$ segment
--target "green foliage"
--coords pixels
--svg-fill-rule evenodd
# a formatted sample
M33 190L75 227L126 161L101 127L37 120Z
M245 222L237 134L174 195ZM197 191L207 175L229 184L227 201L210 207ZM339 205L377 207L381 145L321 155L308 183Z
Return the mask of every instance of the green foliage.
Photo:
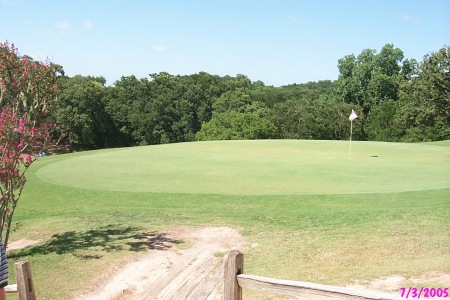
M144 106L150 94L149 82L146 78L138 80L135 76L130 76L128 77L123 77L118 81L116 81L113 87L108 87L103 101L105 104L105 110L110 115L115 127L120 131L120 139L123 145L128 146L134 143L139 144L145 139L145 131L140 127L147 122L147 116L144 112Z
M402 104L397 116L398 122L404 124L405 128L405 133L401 140L410 141L429 141L450 139L450 46L441 48L439 51L425 55L423 61L419 65L417 71L417 75L409 81L404 83L401 88Z
M371 112L366 123L367 127L367 134L369 140L378 141L388 141L392 142L399 141L404 131L404 126L403 126L397 122L396 118L400 105L399 101L387 100L376 106Z
M109 114L106 113L103 102L103 98L105 94L104 78L85 77L78 75L72 78L63 77L58 80L60 90L56 110L56 120L59 125L58 129L63 132L67 132L70 146L80 149L92 149L105 148L113 146L117 143L115 137L117 132Z
M107 110L116 125L127 139L129 145L159 144L189 141L194 140L195 133L200 130L202 122L209 121L212 115L212 101L221 94L222 89L217 76L213 76L206 73L202 73L190 76L174 76L167 73L151 74L151 80L143 79L139 80L134 76L122 78L109 88L105 101Z
M338 67L340 74L335 86L335 92L337 97L344 102L356 104L363 107L365 114L369 113L375 106L387 99L398 100L398 89L403 80L409 76L412 71L412 67L410 61L403 63L403 52L398 48L394 48L393 44L386 44L378 55L374 49L363 50L356 58L354 55L348 55L338 60ZM403 64L406 68L401 68Z
M450 62L449 47L440 49L438 52L426 55L421 63L415 69L416 75L403 82L399 89L399 95L400 99L397 101L387 101L374 108L369 117L367 125L368 136L370 140L415 142L424 141L433 141L450 139L450 81L449 68Z
M152 74L152 80L150 83L151 99L147 104L146 109L152 116L153 126L153 138L157 144L192 141L196 133L200 130L202 122L208 121L212 114L211 110L213 97L216 94L208 88L205 83L192 80L188 77L174 76L166 73ZM207 79L206 74L203 74L200 79Z
M353 108L359 117L354 123L354 138L359 140L398 141L423 141L449 139L448 47L427 55L419 65L415 59L405 59L402 50L387 43L378 54L374 49L365 49L359 55L349 54L338 60L339 77L335 82L328 80L288 85L280 87L266 86L260 81L252 82L247 76L239 74L234 77L211 75L205 72L186 76L175 76L164 72L153 74L148 78L139 79L134 76L123 77L112 86L106 87L104 77L65 77L61 66L55 66L54 71L59 74L61 91L58 112L59 129L68 131L71 144L82 149L170 143L209 139L267 138L322 139L349 139L348 116Z
M252 101L255 102L263 103L265 107L271 108L277 103L285 102L287 98L286 94L285 89L277 88L270 86L264 86L256 84L253 89L250 90L250 93Z
M333 96L333 90L334 82L327 80L323 80L316 82L311 82L300 84L292 84L284 86L279 89L279 93L282 94L278 97L284 100L291 100L298 101L304 99L314 100L328 98ZM277 103L284 102L282 101L277 101Z
M196 135L196 139L200 141L213 140L241 140L264 139L278 138L277 128L268 120L262 117L256 112L245 113L245 112L228 111L216 115L208 122L203 124L202 128Z
M360 107L342 102L304 100L306 101L288 101L275 105L271 112L271 117L272 121L277 127L280 133L280 138L287 139L308 139L333 140L348 139L350 134L350 123L348 118L353 108L359 116L354 122L353 135L353 139L364 139L363 125L364 123L364 116Z
M228 111L232 111L244 113L247 107L252 104L252 99L250 94L250 90L247 88L235 88L237 89L227 91L222 94L218 99L213 102L213 114L220 114Z
M339 60L339 68L340 74L335 86L336 96L344 102L359 104L369 116L366 128L366 132L369 140L392 141L406 141L410 142L444 140L450 138L450 72L449 68L450 60L450 51L448 46L441 49L437 52L425 55L423 62L418 64L415 59L404 59L402 51L390 44L386 44L382 49L380 53L376 54L375 50L365 50L357 57L349 55Z

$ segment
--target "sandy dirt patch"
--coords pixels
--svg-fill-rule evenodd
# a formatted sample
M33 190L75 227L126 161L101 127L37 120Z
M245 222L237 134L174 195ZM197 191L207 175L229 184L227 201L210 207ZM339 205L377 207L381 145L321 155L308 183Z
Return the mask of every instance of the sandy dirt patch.
M235 230L227 227L179 227L173 232L164 236L159 243L161 247L151 250L138 261L130 263L109 278L106 283L97 289L80 296L77 300L159 299L193 299L197 300L204 299L212 300L223 298L222 292L223 286L223 270L222 263L224 254L233 249L242 249L247 243L243 237ZM180 239L190 247L181 250L166 244Z
M13 250L22 249L32 245L36 244L40 242L40 240L32 240L22 239L12 242L8 243L7 251L8 250Z

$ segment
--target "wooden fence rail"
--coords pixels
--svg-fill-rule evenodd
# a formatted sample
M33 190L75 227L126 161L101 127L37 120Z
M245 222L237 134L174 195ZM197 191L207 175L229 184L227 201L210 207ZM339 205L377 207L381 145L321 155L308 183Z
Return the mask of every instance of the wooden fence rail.
M8 285L5 289L6 293L18 293L19 300L36 300L34 286L31 273L31 269L29 261L25 260L26 261L19 261L14 264L14 271L16 279L17 284L13 285Z
M226 255L224 261L224 300L242 300L242 288L296 297L299 299L347 299L351 300L355 299L378 300L398 300L403 298L386 293L357 290L341 287L313 283L278 279L271 278L252 275L243 274L244 266L244 257L242 253L234 249Z
M290 296L293 296L299 299L322 299L326 300L335 299L343 299L352 300L356 299L375 300L399 300L403 298L386 293L366 291L313 283L288 280L277 279L253 275L243 274L244 268L244 254L234 249L226 255L224 259L224 300L242 300L242 288ZM36 300L30 265L29 261L19 261L14 264L14 271L17 283L16 285L10 285L5 288L7 293L18 293L20 300Z

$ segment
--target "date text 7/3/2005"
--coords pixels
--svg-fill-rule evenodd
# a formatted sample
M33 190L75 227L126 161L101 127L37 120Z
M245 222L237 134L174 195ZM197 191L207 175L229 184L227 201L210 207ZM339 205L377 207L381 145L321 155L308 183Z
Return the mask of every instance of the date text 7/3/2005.
M409 287L407 288L403 287L401 288L400 289L401 293L401 297L407 299L428 299L436 297L437 298L447 298L449 297L448 288L433 288L423 287L419 288L413 287Z

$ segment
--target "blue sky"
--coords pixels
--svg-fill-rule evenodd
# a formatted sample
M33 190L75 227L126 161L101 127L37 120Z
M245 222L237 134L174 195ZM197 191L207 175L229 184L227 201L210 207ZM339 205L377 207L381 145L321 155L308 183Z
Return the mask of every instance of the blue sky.
M406 58L414 58L421 61L424 55L450 44L450 0L281 0L129 0L125 1L101 0L0 0L0 41L9 41L19 48L19 53L29 55L39 60L48 59L63 66L68 77L78 74L106 77L108 84L112 84L122 76L136 75L139 79L152 73L167 72L174 75L189 75L203 71L221 76L243 74L253 81L261 80L267 85L279 86L288 84L322 80L336 80L338 75L337 65L338 59L352 53L356 55L368 48L379 50L388 42L403 50Z

